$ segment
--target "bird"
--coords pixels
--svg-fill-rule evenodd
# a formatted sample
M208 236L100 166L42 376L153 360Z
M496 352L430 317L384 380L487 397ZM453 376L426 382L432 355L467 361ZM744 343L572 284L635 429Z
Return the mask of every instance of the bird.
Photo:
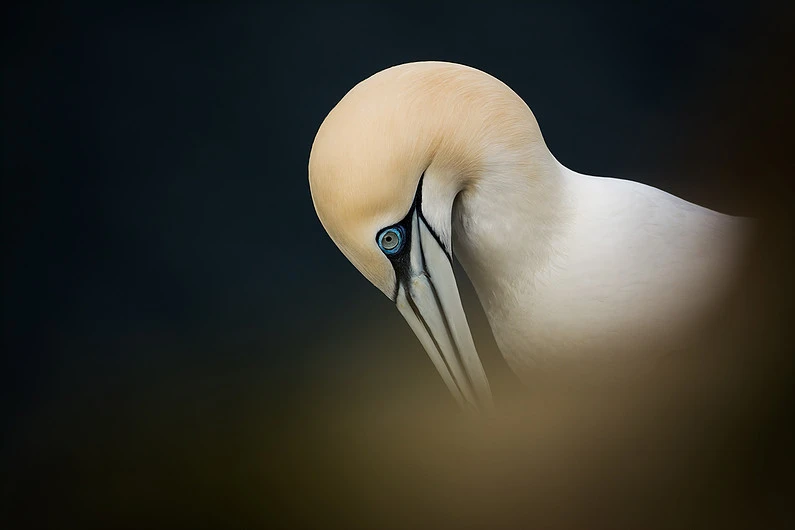
M422 61L388 67L354 85L323 119L312 144L308 167L310 193L320 223L341 252L370 282L392 300L417 337L455 399L462 407L481 410L493 407L491 387L473 341L454 274L453 261L457 259L472 284L502 356L521 381L528 381L539 368L560 359L614 362L656 356L676 349L675 338L727 291L752 231L752 219L719 213L635 180L581 174L561 164L548 148L535 117L525 101L501 80L476 68L450 62Z

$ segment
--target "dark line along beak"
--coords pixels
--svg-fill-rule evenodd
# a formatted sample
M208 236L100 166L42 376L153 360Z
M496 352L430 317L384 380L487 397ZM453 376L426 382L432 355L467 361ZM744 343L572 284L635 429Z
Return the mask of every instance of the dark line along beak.
M490 387L475 347L461 302L450 259L416 208L411 215L411 242L409 266L399 278L396 300L397 307L419 339L451 392L463 408L469 406L477 409L488 409L493 405Z

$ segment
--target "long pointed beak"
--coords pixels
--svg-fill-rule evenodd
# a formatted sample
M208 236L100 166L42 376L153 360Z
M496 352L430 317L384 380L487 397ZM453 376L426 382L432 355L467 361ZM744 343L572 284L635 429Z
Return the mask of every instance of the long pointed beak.
M419 339L450 391L463 408L472 407L477 410L488 409L493 405L490 387L475 347L461 302L450 259L421 216L415 211L412 217L410 264L408 277L400 279L396 300L397 307Z

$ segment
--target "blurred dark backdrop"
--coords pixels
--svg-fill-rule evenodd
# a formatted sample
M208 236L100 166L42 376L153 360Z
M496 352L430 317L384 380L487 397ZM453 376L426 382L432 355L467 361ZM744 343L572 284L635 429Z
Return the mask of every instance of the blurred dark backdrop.
M326 452L329 402L357 403L368 422L389 421L388 403L402 419L434 402L445 415L457 413L430 362L390 302L364 280L334 247L315 217L305 171L314 134L326 114L353 84L386 67L414 60L447 60L475 66L503 80L531 105L552 152L567 166L584 173L634 178L720 211L787 222L791 205L793 91L792 18L783 3L669 2L620 7L582 1L516 4L455 2L446 4L154 3L132 6L59 3L6 5L2 23L2 438L0 442L0 523L5 527L263 527L269 523L373 527L375 519L356 519L356 499L322 500L329 487L306 494L307 484L346 482L338 457ZM485 351L491 340L471 290L464 298ZM362 484L382 476L377 465L360 467ZM310 453L323 471L300 468ZM418 390L401 402L406 387Z

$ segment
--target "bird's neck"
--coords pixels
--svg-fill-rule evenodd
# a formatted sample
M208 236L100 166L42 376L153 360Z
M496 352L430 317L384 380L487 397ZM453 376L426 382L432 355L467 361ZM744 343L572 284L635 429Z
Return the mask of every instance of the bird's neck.
M494 172L458 195L453 212L453 250L473 284L504 355L517 356L531 343L536 354L553 356L575 344L581 349L631 349L629 343L615 343L611 337L646 337L651 344L662 340L659 329L672 336L714 303L729 284L746 241L749 228L746 221L703 208L652 187L628 180L581 175L568 169L555 161L536 168L535 172Z
M462 191L455 200L453 212L453 250L473 284L486 311L497 302L502 308L516 290L523 287L533 273L542 270L548 263L566 218L572 215L566 199L566 182L569 171L550 155L540 163L522 165L496 164L472 186Z

